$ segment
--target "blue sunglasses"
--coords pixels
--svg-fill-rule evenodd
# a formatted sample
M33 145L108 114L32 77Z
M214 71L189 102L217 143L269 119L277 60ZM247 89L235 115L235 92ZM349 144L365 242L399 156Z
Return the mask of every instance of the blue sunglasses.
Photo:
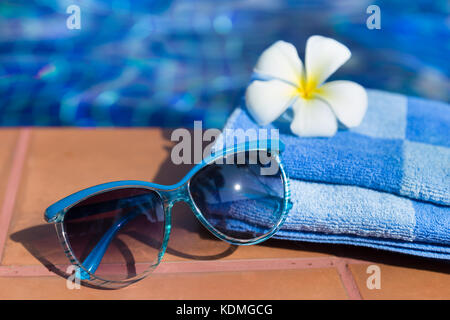
M213 153L196 166L177 184L167 186L141 181L121 181L102 184L75 193L51 205L45 212L46 221L55 224L58 237L70 262L75 266L75 277L94 286L109 288L118 288L128 285L145 277L160 263L167 247L171 228L171 209L176 202L183 201L188 204L199 221L213 234L220 239L236 245L249 245L259 243L269 238L280 229L292 205L290 201L289 181L278 155L285 148L280 141L265 140L245 143Z

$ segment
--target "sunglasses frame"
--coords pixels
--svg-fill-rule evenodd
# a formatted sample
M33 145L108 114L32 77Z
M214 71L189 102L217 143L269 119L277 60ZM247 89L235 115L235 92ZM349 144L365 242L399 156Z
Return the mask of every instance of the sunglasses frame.
M127 286L146 277L160 264L168 244L171 228L171 212L173 205L177 202L183 201L187 203L200 223L210 231L213 235L222 240L235 245L250 245L259 243L268 239L279 230L286 219L288 213L292 206L290 199L289 179L280 160L279 155L284 149L284 145L281 141L265 140L239 144L233 147L214 152L190 170L182 180L175 184L168 186L144 181L130 180L111 182L98 185L82 190L58 201L46 209L44 219L49 223L54 223L58 237L63 249L71 264L81 270L82 274L76 272L76 276L83 282L96 287L114 289ZM106 280L89 271L75 256L67 237L64 225L65 214L74 206L90 197L114 190L127 188L136 188L152 190L161 198L163 206L165 227L162 245L159 250L157 261L146 270L133 278L122 280ZM256 151L269 151L277 163L280 171L284 190L284 199L279 221L269 232L257 238L245 240L233 238L222 233L212 226L205 218L193 200L190 190L190 180L201 169L221 158L241 152L253 152Z

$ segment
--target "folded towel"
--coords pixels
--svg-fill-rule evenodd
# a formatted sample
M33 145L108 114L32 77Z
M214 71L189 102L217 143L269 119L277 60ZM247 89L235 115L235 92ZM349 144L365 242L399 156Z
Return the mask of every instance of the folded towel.
M276 238L317 242L353 244L435 258L450 260L450 151L450 110L447 104L368 89L369 107L362 124L357 128L339 131L333 138L300 138L291 134L285 124L280 122L263 127L268 129L280 128L280 138L287 146L281 157L291 181L292 200L294 204L282 229L276 234ZM237 108L230 117L224 129L239 129L260 128L243 108ZM251 221L236 220L229 229L258 228ZM232 143L233 135L222 134L222 143Z

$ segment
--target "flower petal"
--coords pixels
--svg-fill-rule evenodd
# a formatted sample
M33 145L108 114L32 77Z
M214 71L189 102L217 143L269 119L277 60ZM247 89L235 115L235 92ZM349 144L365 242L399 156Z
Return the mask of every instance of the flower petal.
M327 104L323 101L319 99L306 99L300 98L293 104L294 118L291 124L291 130L294 134L305 137L314 137L312 136L328 137L333 136L337 130L337 123L335 115Z
M298 55L296 48L290 43L281 40L276 42L264 51L261 55L254 69L255 72L262 75L286 81L296 86L300 85L303 74L303 64Z
M316 35L308 38L306 46L305 63L307 82L309 86L316 87L321 84L342 65L350 58L351 54L350 50L344 45L334 39Z
M265 125L275 120L289 107L296 94L296 89L292 86L284 82L276 80L264 81L255 80L247 87L246 94L246 104L249 112L260 125Z
M358 126L361 122L366 112L368 101L366 90L360 85L354 82L348 81L334 81L323 84L318 90L317 95L326 101L331 107L335 114L342 124L349 128Z

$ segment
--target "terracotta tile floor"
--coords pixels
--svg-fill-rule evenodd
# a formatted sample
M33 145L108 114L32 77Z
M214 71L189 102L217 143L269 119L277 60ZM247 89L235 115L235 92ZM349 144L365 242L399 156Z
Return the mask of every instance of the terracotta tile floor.
M106 299L110 298L129 299L327 299L450 299L450 265L441 262L368 249L346 246L313 244L271 240L259 245L238 247L216 240L197 222L186 205L175 205L173 212L173 229L168 249L163 262L152 276L126 288L118 290L98 290L82 286L80 290L67 290L65 279L57 274L67 266L67 260L57 241L53 226L44 223L43 212L49 204L79 189L104 182L125 179L149 180L157 183L168 184L178 181L190 167L174 166L170 160L170 132L156 129L22 129L0 130L0 299ZM371 265L378 265L381 276L381 289L369 289L366 283L369 276L366 269Z

